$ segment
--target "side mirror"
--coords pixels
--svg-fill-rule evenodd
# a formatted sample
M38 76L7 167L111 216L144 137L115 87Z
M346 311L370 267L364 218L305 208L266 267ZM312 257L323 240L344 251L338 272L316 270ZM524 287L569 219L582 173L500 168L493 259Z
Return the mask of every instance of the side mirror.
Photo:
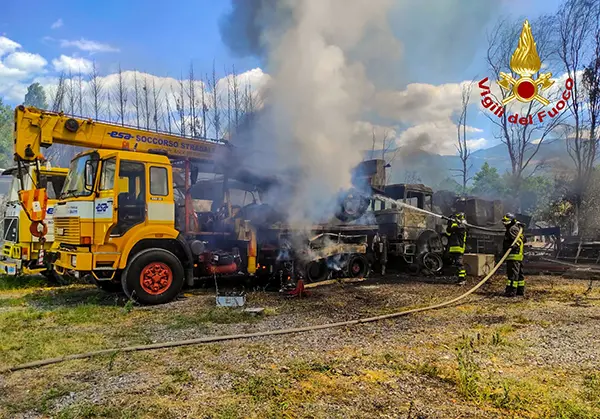
M84 185L86 190L91 191L93 188L94 174L94 167L91 161L87 160L86 163L84 171L85 185Z

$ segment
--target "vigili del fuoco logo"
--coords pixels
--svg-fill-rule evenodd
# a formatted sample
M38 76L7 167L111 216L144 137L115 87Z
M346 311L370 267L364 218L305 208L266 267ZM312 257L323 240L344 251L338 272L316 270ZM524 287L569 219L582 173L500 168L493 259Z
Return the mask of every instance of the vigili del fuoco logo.
M507 95L500 104L495 101L491 95L487 77L478 82L482 98L481 102L483 106L499 118L503 118L507 105L514 100L524 103L536 101L545 106L549 107L550 101L542 94L555 83L551 78L553 74L549 72L539 74L534 80L533 76L541 69L541 62L528 20L523 24L517 47L510 60L510 67L513 73L518 74L517 79L508 73L500 72L500 78L497 82L500 87ZM551 109L539 111L535 114L526 115L510 114L507 119L509 123L525 125L543 122L546 117L554 118L565 108L566 102L570 99L574 81L569 77L565 83L565 89L562 93L560 100L553 105Z

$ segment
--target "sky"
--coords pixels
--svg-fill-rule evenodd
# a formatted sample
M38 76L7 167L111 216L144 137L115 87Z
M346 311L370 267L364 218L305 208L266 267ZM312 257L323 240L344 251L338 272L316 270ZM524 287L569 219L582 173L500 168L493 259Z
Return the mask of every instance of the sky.
M108 76L116 72L119 66L124 70L136 70L164 78L178 78L193 63L197 74L210 73L214 60L220 77L226 76L226 70L235 66L237 73L251 75L254 84L259 86L269 69L259 58L233 56L221 38L218 23L231 7L228 0L181 0L170 3L158 0L106 0L100 1L56 0L41 13L25 13L19 2L4 2L0 10L0 96L5 103L16 105L22 101L27 86L34 81L50 84L61 71L78 70L89 74L93 60L102 76ZM531 20L545 12L551 12L558 7L558 0L462 0L466 11L473 5L471 16L464 12L465 28L456 28L456 22L444 18L454 10L445 10L454 2L444 0L409 2L403 0L409 9L397 8L392 19L392 30L402 42L403 65L384 70L377 79L384 80L385 90L379 105L388 109L378 127L387 131L399 143L417 141L424 132L431 137L447 138L444 145L432 144L429 151L453 155L450 139L455 137L456 130L450 119L460 100L460 83L478 76L496 77L486 73L484 57L487 30L501 15L524 16ZM496 144L489 121L478 109L469 118L471 145L475 148L486 148ZM368 139L374 124L361 123L355 129ZM423 29L429 25L434 27L429 36ZM412 104L415 98L421 100L416 110ZM416 40L413 33L425 33ZM455 57L449 61L448 53Z

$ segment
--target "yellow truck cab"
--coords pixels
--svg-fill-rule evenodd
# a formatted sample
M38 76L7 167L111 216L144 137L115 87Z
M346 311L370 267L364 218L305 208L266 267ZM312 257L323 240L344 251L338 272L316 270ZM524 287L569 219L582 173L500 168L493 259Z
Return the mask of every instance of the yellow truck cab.
M39 238L32 235L30 229L31 223L21 205L19 201L18 191L22 187L29 189L33 189L33 181L36 177L36 170L32 167L20 169L28 173L22 176L24 184L21 186L16 167L5 170L1 176L12 176L11 184L3 214L3 240L0 258L0 273L7 275L28 275L41 273L50 276L51 270L52 252L55 246L54 241L53 213L56 199L62 188L68 169L62 168L52 168L47 165L40 168L39 173L40 178L37 183L48 191L48 203L46 209L46 225L48 229L44 242L40 242Z
M189 191L198 178L199 172L212 176L218 171L230 171L216 163L217 157L223 166L235 165L235 154L225 141L181 137L166 133L149 131L20 106L15 109L15 158L18 164L36 163L43 159L42 149L56 143L89 148L73 159L53 215L55 236L58 247L54 268L57 273L89 277L101 288L109 290L120 288L130 297L144 304L161 304L175 299L184 284L192 285L196 279L212 278L216 275L253 275L257 269L257 253L256 232L248 221L232 217L232 209L225 190L212 227L201 231ZM19 189L20 201L31 219L31 229L38 232L44 229L44 208L47 191L39 187L30 192Z

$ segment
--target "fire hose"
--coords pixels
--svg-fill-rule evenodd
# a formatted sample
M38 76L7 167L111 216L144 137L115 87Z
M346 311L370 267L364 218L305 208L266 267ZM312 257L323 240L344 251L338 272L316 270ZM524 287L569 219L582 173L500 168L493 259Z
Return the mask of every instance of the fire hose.
M20 370L30 369L73 360L84 359L96 356L107 355L115 355L119 353L123 353L161 349L226 341L270 336L291 334L356 325L375 322L405 316L411 314L438 309L449 306L465 298L476 291L488 281L506 259L519 238L523 232L523 228L520 228L518 235L500 260L486 276L473 287L464 293L450 300L432 305L405 310L389 314L346 321L294 328L282 329L251 333L215 336L210 336L178 341L158 343L99 350L36 361L18 365L1 370L0 374L4 374Z

